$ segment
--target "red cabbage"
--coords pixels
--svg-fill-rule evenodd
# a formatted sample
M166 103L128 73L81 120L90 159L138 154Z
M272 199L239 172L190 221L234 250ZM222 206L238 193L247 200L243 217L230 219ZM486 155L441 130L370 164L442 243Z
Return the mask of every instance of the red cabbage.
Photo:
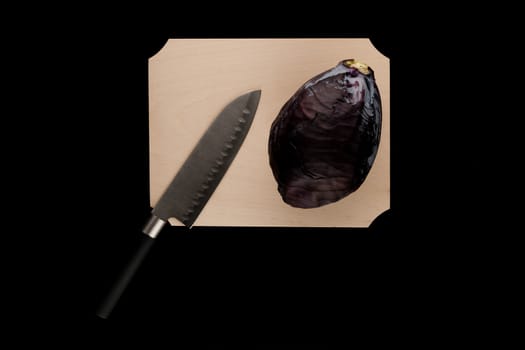
M379 144L381 127L381 100L372 69L366 65L350 58L342 61L335 67L314 77L305 83L285 104L271 126L269 141L269 156L271 169L278 185L278 190L284 201L293 207L306 208L316 208L340 200L358 189L368 174L376 156Z

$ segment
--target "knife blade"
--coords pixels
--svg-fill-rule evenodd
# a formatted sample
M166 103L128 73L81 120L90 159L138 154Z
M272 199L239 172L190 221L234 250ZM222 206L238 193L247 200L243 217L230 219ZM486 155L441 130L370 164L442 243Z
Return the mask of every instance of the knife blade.
M142 242L134 257L126 267L97 311L97 316L107 319L129 283L134 274L147 254L156 238L170 218L175 218L180 221L186 226L191 228L193 224L217 187L237 154L252 124L259 102L261 94L261 90L256 90L238 97L228 104L218 115L202 136L184 163L154 207L150 218L143 229Z
M176 218L186 226L191 227L206 203L218 185L233 160L245 138L250 127L260 98L260 89L247 94L240 96L224 108L205 132L173 180L159 200L154 208L152 221L147 227L149 234L155 234L158 220L165 221L172 217Z

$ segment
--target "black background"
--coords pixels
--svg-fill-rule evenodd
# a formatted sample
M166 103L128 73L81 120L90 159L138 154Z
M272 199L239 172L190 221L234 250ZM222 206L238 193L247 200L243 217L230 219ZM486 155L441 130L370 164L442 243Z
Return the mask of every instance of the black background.
M261 26L261 22L239 20L231 31L215 24L189 26L160 20L151 25L141 20L115 21L115 16L102 16L78 23L72 18L58 30L45 35L61 37L58 45L44 39L38 49L46 57L36 86L42 93L42 101L52 112L43 124L59 127L60 142L41 145L59 158L33 159L42 175L49 175L42 201L46 214L40 219L54 228L53 266L38 266L31 283L48 310L44 314L67 322L77 318L99 328L123 324L166 324L177 339L204 342L216 342L249 339L259 342L329 342L360 325L397 324L399 319L410 320L411 327L425 329L425 320L446 317L452 323L459 319L450 315L477 314L471 286L486 266L476 251L481 239L474 220L484 214L479 188L484 187L481 159L492 151L477 146L488 124L468 122L473 109L455 106L446 98L451 82L457 80L439 54L450 43L448 34L427 34L417 38L412 35L417 22L407 32L388 25L383 29L346 23L329 26L303 25ZM165 228L109 320L98 319L94 311L135 248L143 225L149 216L147 60L171 37L371 37L375 46L391 59L391 95L392 209L378 218L369 229L243 228ZM38 251L41 242L49 243L49 236L40 236L31 247ZM469 70L460 75L468 81ZM71 37L63 34L69 30L74 32Z

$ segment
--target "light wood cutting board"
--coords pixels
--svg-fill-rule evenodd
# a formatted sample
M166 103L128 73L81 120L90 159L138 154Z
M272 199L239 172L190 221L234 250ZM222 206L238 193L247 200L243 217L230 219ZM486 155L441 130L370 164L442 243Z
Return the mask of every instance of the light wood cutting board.
M262 95L253 124L240 151L194 225L199 226L275 226L298 227L368 227L375 218L390 207L390 74L389 59L376 50L368 39L170 39L162 49L149 60L150 173L150 200L153 207L207 127L224 106L236 97L251 90L262 89ZM316 209L301 209L290 207L282 201L270 169L267 149L270 126L286 101L310 78L335 66L340 60L353 58L366 63L374 70L378 87L382 98L383 118L381 140L377 158L366 180L358 190L340 201ZM182 226L180 222L173 218L170 224Z

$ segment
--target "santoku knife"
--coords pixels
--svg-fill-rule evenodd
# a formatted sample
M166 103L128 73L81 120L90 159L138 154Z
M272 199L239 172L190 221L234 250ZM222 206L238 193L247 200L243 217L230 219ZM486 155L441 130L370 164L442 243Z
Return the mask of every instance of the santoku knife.
M126 267L97 312L98 316L104 318L108 317L136 271L149 250L158 234L170 218L176 218L186 226L191 227L218 185L235 157L246 136L251 125L260 100L261 90L256 90L238 97L227 105L211 124L199 141L161 197L153 209L151 217L143 229L142 242L134 257Z

